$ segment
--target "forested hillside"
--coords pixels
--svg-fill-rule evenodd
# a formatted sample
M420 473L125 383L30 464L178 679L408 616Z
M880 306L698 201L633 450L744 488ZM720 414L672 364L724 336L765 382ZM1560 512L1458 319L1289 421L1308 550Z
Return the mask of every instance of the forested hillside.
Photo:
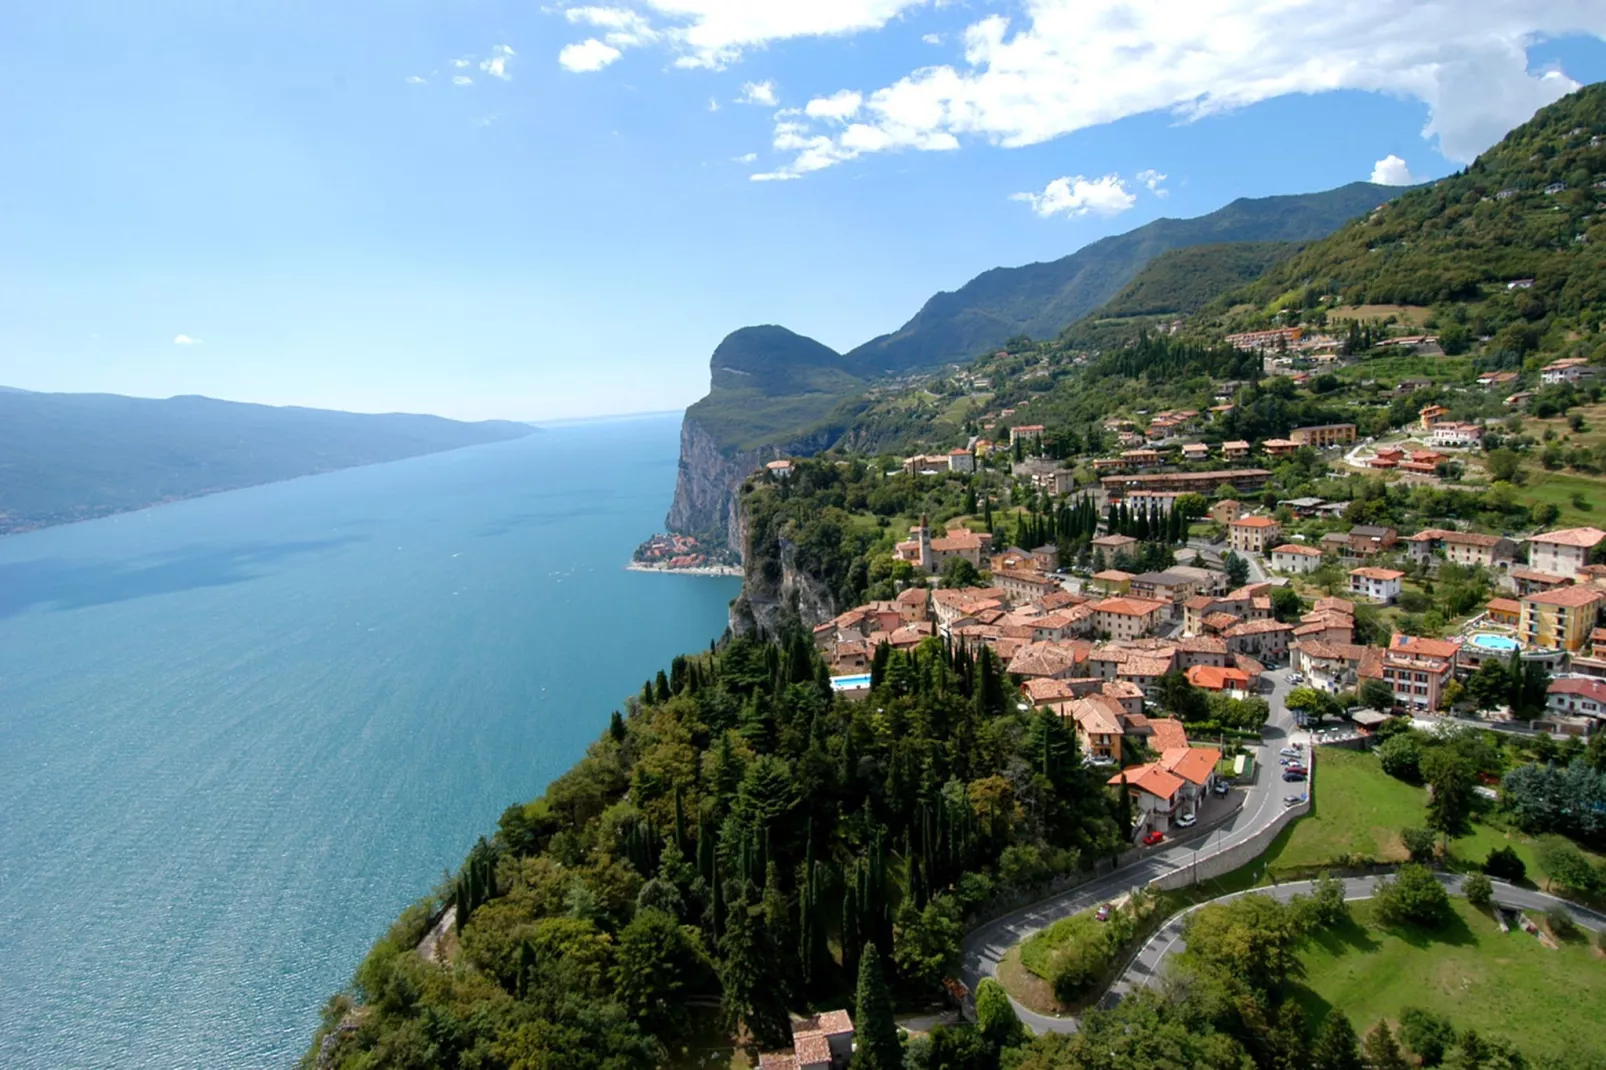
M197 396L160 400L104 395L2 391L0 403L0 533L103 516L166 501L524 436L534 431L529 425L501 421L467 424L431 416L399 414L371 415L234 403Z

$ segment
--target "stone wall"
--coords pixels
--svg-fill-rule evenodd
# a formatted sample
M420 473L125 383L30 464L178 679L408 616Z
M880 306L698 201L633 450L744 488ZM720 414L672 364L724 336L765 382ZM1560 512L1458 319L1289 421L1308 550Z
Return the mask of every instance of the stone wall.
M1291 807L1285 807L1271 822L1246 839L1214 853L1200 857L1197 862L1151 881L1149 887L1156 892L1174 890L1199 882L1217 878L1253 861L1263 854L1279 834L1288 824L1309 812L1314 792L1316 748L1307 748L1310 755L1310 771L1305 787L1305 800Z

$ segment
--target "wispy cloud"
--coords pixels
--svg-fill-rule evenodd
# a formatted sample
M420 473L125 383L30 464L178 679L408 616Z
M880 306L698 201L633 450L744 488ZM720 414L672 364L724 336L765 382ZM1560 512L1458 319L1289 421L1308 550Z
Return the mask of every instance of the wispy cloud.
M939 45L943 43L945 37L940 33L928 33L923 35L921 39L923 43L930 45Z
M1372 183L1391 186L1399 186L1410 185L1416 181L1410 172L1405 160L1394 154L1389 154L1375 163L1370 179Z
M428 79L422 76L414 75L409 75L405 80L408 85L427 85Z
M759 82L748 82L743 84L740 95L736 99L736 103L773 107L779 104L773 81L766 80Z
M195 346L204 344L202 340L183 334L178 334L173 339L173 344L184 346Z
M457 75L452 78L452 85L461 87L473 85L473 80L470 76L462 75Z
M1135 180L1144 186L1158 198L1165 198L1170 192L1162 186L1168 176L1153 169L1145 169L1135 174Z
M1050 181L1041 193L1026 192L1013 194L1010 199L1029 204L1036 214L1045 218L1061 215L1071 218L1079 218L1092 214L1107 217L1129 210L1136 202L1136 196L1128 190L1123 180L1115 173L1094 180L1083 176L1061 177Z
M711 96L708 101L707 110L712 113L720 111L720 105L717 98Z
M745 165L751 165L757 161L757 154L750 152L734 158L734 162Z
M479 69L492 77L505 81L511 81L509 66L516 54L512 48L505 44L493 45L491 55L480 61Z

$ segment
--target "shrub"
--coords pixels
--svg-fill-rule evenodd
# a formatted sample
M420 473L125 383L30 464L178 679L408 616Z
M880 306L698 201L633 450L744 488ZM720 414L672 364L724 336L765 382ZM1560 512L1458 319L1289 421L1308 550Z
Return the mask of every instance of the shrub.
M1376 749L1382 770L1394 777L1414 783L1420 782L1421 777L1420 766L1422 755L1421 743L1414 733L1401 733L1389 739Z
M1491 877L1513 882L1524 880L1526 873L1525 863L1513 848L1508 846L1492 849L1482 868L1483 873Z
M1471 875L1465 878L1462 888L1464 895L1471 904L1480 908L1488 906L1492 901L1493 887L1489 877L1480 873Z
M1576 934L1578 927L1571 913L1565 908L1559 905L1554 905L1548 909L1545 916L1548 927L1553 935L1559 938L1567 938Z
M1400 1012L1398 1038L1420 1061L1423 1066L1436 1066L1442 1061L1445 1051L1456 1039L1455 1031L1449 1020L1418 1008L1408 1007Z
M1406 922L1429 928L1441 926L1451 914L1447 892L1427 867L1414 863L1401 866L1393 879L1379 881L1374 898L1376 913L1387 924Z
M1435 855L1436 837L1432 830L1416 828L1408 828L1401 831L1401 839L1413 862L1423 863L1430 862Z

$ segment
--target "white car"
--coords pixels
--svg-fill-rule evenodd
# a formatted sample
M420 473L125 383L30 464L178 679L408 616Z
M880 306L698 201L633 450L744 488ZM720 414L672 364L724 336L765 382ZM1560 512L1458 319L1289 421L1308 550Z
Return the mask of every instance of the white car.
M1298 672L1294 672L1289 675L1289 682L1296 685L1304 683L1304 675Z
M1196 823L1197 819L1196 815L1192 814L1188 814L1177 818L1173 823L1176 827L1184 828L1191 827Z
M1291 747L1283 747L1279 753L1281 757L1299 757L1302 753L1298 750Z

